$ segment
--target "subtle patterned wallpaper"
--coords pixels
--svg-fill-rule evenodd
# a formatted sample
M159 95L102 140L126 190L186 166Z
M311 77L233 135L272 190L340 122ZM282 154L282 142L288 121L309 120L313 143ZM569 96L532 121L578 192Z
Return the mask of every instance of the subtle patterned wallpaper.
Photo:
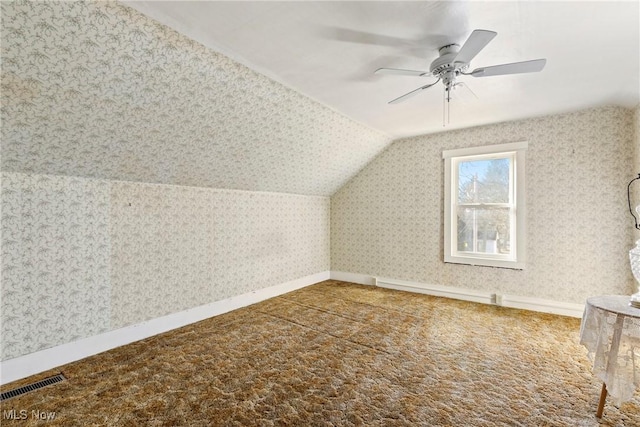
M112 186L112 242L113 246L112 295L112 327L119 327L237 295L329 270L329 248L330 202L328 198L320 197L144 184L115 182Z
M634 163L635 168L640 174L640 105L635 109L634 116L634 154L635 152Z
M207 48L123 5L111 2L49 1L2 1L1 5L2 69L2 171L89 177L104 179L329 196L361 169L391 141L387 136L355 122Z
M2 281L0 285L1 315L1 359L5 360L149 319L329 270L329 250L330 200L325 197L160 185L5 172L1 174L2 230Z
M110 245L109 184L104 181L52 176L35 176L3 172L1 197L2 207L1 245L2 249L2 281L0 285L1 304L1 358L6 359L94 335L108 330L110 314Z
M398 140L331 198L331 264L333 270L542 298L566 302L582 303L589 296L600 294L630 294L634 289L627 256L632 243L626 199L626 187L633 164L633 111L611 107L473 128ZM447 264L443 263L443 150L528 140L526 181L527 201L527 264L525 271Z
M629 175L629 181L640 174L640 103L635 110L633 118L634 128L634 164L633 169ZM632 203L636 205L640 204L640 183L635 182L633 187L634 191ZM640 230L633 230L633 240L634 242L640 239ZM630 224L633 224L633 219L629 216Z

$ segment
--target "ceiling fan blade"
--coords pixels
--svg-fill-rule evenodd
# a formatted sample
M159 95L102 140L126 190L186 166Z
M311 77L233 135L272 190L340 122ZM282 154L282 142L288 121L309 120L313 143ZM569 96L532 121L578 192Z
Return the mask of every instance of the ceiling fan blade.
M423 90L427 89L433 86L441 80L439 78L437 81L431 84L423 86L410 92L390 101L389 104L396 104L402 102L411 97L414 96Z
M402 47L413 46L415 43L410 40L397 37L349 29L347 28L331 26L327 26L322 28L323 35L332 39L345 42L363 44L367 44L394 47Z
M469 86L463 82L456 82L453 86L451 93L451 97L457 101L464 103L468 103L479 99L477 95L473 92Z
M374 75L375 74L388 75L399 75L416 76L420 77L425 76L431 76L431 73L427 71L408 70L404 69L384 68L380 68L375 71Z
M534 72L538 72L542 70L546 63L546 59L535 59L537 60L532 60L520 62L505 64L474 69L470 74L475 77L481 77L513 74Z
M460 49L454 60L455 62L468 63L498 34L492 31L475 29Z

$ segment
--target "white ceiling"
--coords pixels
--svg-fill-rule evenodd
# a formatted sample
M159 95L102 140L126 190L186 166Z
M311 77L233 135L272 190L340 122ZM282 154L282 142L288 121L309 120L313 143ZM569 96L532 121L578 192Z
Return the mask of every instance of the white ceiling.
M389 105L389 101L434 79L402 76L374 76L373 72L380 67L427 70L439 47L453 42L462 44L473 29L495 30L499 35L471 62L471 68L547 57L547 67L540 73L481 78L465 77L464 81L477 97L464 97L451 104L451 122L444 130L577 110L590 107L611 104L633 108L640 102L640 5L638 1L574 2L447 2L325 2L307 1L299 2L239 1L235 2L147 1L126 1L127 5L211 48L360 122L394 137L399 137L443 131L442 86L438 85L401 104Z

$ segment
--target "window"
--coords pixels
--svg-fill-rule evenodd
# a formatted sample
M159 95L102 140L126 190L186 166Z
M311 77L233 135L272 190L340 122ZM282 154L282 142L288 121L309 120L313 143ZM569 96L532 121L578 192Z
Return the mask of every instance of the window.
M444 151L443 156L445 163L445 207L444 258L445 262L519 269L524 269L525 251L525 212L524 181L526 142L514 143Z

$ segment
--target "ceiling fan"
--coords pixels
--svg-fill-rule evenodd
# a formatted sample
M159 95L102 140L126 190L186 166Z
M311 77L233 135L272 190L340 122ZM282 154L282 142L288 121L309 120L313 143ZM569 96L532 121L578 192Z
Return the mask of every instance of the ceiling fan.
M418 93L431 87L442 81L444 87L445 101L450 103L451 93L457 86L464 84L456 81L460 75L469 75L475 77L481 77L536 72L542 71L546 63L546 59L539 59L478 68L468 72L470 62L498 33L486 30L476 29L471 34L461 48L458 44L448 44L439 48L439 57L432 62L428 71L422 71L388 68L379 68L374 74L405 75L423 77L437 77L436 81L418 88L390 101L389 104L394 104L402 102Z

